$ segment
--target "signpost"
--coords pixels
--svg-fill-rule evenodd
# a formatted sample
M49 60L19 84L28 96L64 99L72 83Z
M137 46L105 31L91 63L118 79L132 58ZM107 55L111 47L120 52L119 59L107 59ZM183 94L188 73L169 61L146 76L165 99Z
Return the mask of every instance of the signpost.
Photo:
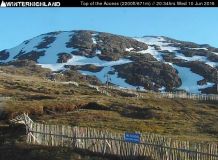
M140 134L138 133L125 133L124 135L124 139L126 142L139 143L140 143Z

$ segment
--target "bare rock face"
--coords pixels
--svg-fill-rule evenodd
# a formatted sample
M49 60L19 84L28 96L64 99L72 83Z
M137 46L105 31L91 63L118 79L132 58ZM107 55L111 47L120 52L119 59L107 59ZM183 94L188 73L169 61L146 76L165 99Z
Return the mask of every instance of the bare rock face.
M73 54L67 53L58 53L58 58L57 63L65 63L74 56L71 55Z
M126 48L134 48L135 52L136 51L146 50L148 48L146 44L135 40L131 38L128 38L123 36L119 36L107 33L101 33L96 36L97 40L100 41L100 44L97 45L97 48L101 50L103 55L111 55L118 54L118 57L123 56L121 55L125 54Z
M49 46L49 44L53 43L55 41L56 37L45 37L43 41L35 47L38 49L42 49L50 47Z
M40 57L45 55L45 51L32 51L21 55L18 57L16 58L19 60L26 60L24 59L28 60L31 60L37 62L37 61Z
M52 32L44 34L29 40L25 41L20 45L11 49L0 51L0 65L12 65L25 67L25 65L32 71L44 72L37 64L41 62L40 58L44 57L42 64L48 64L52 65L58 63L64 63L56 66L63 66L66 70L59 71L64 73L64 80L84 80L95 84L100 84L97 73L102 71L109 72L104 74L109 74L113 75L116 73L119 77L124 79L129 84L135 86L142 86L146 89L158 91L161 87L165 87L167 91L172 91L177 88L182 84L181 80L174 66L175 65L190 68L192 72L202 76L203 80L198 81L196 85L205 85L207 82L216 83L216 74L218 59L218 49L206 44L201 45L191 42L180 41L166 37L147 36L153 39L148 43L149 40L144 37L140 40L138 39L109 33L85 30L74 30L76 31L62 32ZM206 93L214 92L214 85L213 87L201 90ZM90 71L92 76L82 75L80 71ZM105 67L110 67L111 71L103 70ZM195 60L196 56L202 58L201 60ZM57 39L60 44L60 51L58 47ZM118 63L113 61L120 61L125 63ZM177 49L168 49L172 47ZM74 57L76 62L80 63L74 63ZM48 63L45 60L48 59Z
M65 68L70 68L72 70L80 70L94 72L100 72L104 67L92 65L93 64L88 64L86 65L79 65L71 66L73 65L67 66L66 64Z
M92 32L86 31L75 31L73 35L72 33L72 38L70 40L67 44L67 47L70 48L74 48L89 49L93 49L91 48L95 45L93 45L92 36Z
M0 52L0 60L5 60L9 57L9 53L5 50L1 51Z
M127 82L133 85L138 86L144 86L144 88L151 90L158 90L159 87L166 86L167 91L170 91L177 87L181 85L181 81L178 75L176 70L171 66L157 61L158 62L154 62L138 61L140 62L136 62L120 65L115 67L118 72L119 76L126 79Z
M218 54L218 48L213 47L207 44L204 44L200 45L192 42L188 42L176 40L171 38L165 37L166 41L173 44L170 45L176 47L180 48L179 51L179 52L184 54L184 55L188 57L197 56L204 56L206 57L213 62L218 62L218 55L213 53L213 52L217 52Z
M101 55L98 55L100 59L108 61L115 60L117 60L123 56L126 52L126 48L134 48L136 52L137 51L143 50L147 49L147 45L144 43L135 40L131 38L107 33L90 31L75 31L70 40L71 41L67 43L67 47L71 48L71 47L80 49L77 51L72 52L74 54L93 57L94 55L95 57L95 51L97 50L101 50ZM92 43L94 39L96 42Z

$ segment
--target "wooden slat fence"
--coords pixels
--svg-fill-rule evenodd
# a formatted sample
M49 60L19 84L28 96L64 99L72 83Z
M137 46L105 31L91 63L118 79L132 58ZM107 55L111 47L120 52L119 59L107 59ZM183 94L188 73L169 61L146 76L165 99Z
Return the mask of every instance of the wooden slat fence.
M142 157L147 158L153 160L218 160L218 143L194 143L187 141L180 141L171 139L171 138L154 134L141 134L140 143L136 143L126 142L124 138L124 134L120 133L114 133L103 130L99 130L91 128L77 127L61 125L51 125L38 123L34 123L26 114L25 117L25 121L27 128L27 143L34 144L50 146L62 146L74 148L82 149L101 154L114 155L121 157L123 159L133 159L130 157Z
M143 98L143 94L142 96L141 93L150 93L154 95L155 97L160 98L173 98L190 99L196 100L209 101L218 101L218 94L198 94L182 92L160 92L148 91L144 91L142 90L138 91L135 89L130 89L122 88L114 86L109 86L110 89L118 90L123 92L131 94L135 94L137 96L135 97ZM107 88L104 86L102 86L102 88Z
M158 93L157 92L156 97L163 98L163 97L166 98L175 98L190 99L196 100L207 101L218 101L218 94L201 94L185 93L181 93L177 92L179 93L175 92L176 93L171 92L167 92L165 93Z

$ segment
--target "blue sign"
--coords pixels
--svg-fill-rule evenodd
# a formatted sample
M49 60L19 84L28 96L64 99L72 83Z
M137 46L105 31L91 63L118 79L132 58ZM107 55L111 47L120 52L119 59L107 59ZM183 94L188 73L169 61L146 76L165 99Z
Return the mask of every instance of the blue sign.
M125 141L128 142L136 143L140 143L140 134L138 133L125 133L124 138Z

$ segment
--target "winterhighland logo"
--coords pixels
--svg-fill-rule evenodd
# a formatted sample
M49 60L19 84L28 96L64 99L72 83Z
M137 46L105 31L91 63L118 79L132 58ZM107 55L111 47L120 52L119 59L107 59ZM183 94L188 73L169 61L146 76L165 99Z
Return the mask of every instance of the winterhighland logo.
M1 2L1 7L6 7L6 5L4 1Z
M2 1L1 3L1 7L60 7L61 5L61 3L59 2L30 2L32 1L28 2L21 2L23 1L17 2L11 2L13 1L8 2Z

